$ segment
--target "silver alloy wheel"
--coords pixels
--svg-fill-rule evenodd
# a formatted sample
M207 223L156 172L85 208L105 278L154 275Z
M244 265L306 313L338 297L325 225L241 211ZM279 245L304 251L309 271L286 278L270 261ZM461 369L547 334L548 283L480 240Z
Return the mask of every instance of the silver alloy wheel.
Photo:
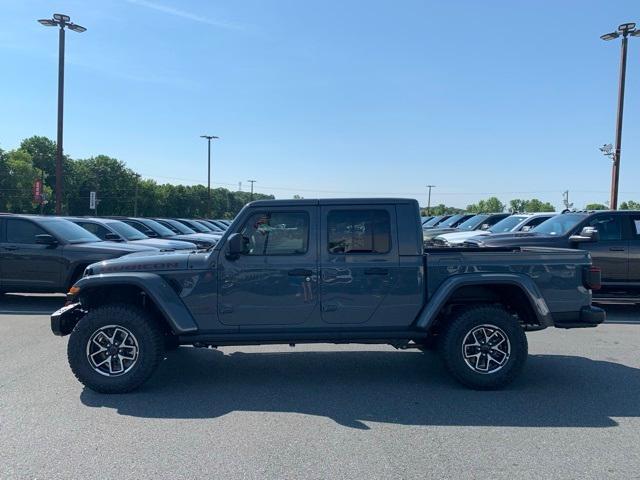
M137 340L130 330L124 327L116 325L110 325L99 328L92 334L87 344L86 351L87 359L93 370L102 375L112 377L123 375L130 371L135 365L138 359L139 353L139 349Z
M496 372L503 368L509 360L511 351L509 339L505 332L497 326L488 324L484 324L473 328L464 338L462 344L462 354L466 365L475 372L483 374L491 374Z

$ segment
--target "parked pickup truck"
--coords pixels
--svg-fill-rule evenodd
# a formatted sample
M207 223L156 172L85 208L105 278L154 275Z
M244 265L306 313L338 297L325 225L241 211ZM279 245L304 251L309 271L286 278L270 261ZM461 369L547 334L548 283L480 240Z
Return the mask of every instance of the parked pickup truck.
M400 349L437 347L449 371L463 384L475 389L494 389L508 384L522 370L527 354L526 332L552 326L564 328L593 327L604 321L604 311L591 305L591 289L599 286L599 271L592 267L588 252L550 248L444 249L423 251L418 203L411 199L333 199L329 200L270 200L250 202L240 213L218 243L208 252L143 253L90 265L68 294L68 304L50 317L55 335L69 335L68 357L72 371L83 385L100 392L110 393L134 390L152 375L166 349L182 345L207 346L314 343L348 343L389 344Z

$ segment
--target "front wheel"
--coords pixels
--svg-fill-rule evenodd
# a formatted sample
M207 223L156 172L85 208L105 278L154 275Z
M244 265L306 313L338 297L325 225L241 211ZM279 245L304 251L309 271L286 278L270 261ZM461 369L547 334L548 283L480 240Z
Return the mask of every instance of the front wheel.
M470 388L482 390L502 388L512 382L523 368L528 354L528 346L526 336L522 327L504 308L493 306L478 306L463 310L452 318L441 339L440 351L446 367L457 380Z
M132 305L122 304L118 305L106 305L93 309L79 321L70 336L67 350L69 364L74 374L80 382L92 390L102 393L124 393L135 389L147 380L154 372L163 356L164 336L158 324L144 310Z

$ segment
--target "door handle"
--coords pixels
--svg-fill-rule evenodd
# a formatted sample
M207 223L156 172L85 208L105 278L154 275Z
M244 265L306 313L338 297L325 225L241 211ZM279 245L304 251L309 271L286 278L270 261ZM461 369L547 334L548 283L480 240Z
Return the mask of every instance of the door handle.
M372 268L368 268L364 270L365 275L388 275L389 272L387 268L383 268L376 267Z
M304 269L300 268L301 269L293 269L288 271L288 275L291 276L302 276L309 277L313 275L313 271L308 269Z
M610 246L609 251L622 252L626 250L624 247L611 247Z

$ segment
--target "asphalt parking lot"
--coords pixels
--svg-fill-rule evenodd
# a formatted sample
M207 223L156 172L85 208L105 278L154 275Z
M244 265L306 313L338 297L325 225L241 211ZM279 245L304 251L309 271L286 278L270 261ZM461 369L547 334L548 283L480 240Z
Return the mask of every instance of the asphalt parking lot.
M608 323L595 329L566 331L553 329L529 334L531 354L523 375L508 389L495 392L473 392L458 385L443 370L435 355L380 346L282 346L205 349L183 348L169 354L155 376L137 392L126 395L99 395L83 388L72 375L66 361L66 340L51 335L47 315L63 303L60 297L5 295L0 302L0 479L31 478L361 478L640 478L640 307L608 306Z

